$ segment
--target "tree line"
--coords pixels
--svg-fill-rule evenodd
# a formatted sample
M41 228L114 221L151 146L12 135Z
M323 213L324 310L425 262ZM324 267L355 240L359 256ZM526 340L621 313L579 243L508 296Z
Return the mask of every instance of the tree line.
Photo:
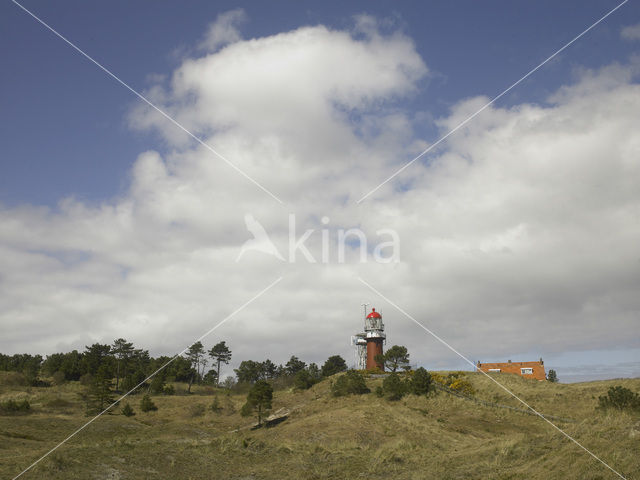
M290 379L300 385L311 385L320 379L348 369L345 360L338 355L330 356L321 367L314 363L307 364L294 355L284 364L276 364L269 359L263 361L243 360L234 371L235 379L229 375L223 382L220 374L223 366L229 364L233 353L223 340L207 350L200 341L193 344L180 355L173 357L165 356L151 357L148 350L138 348L124 338L118 338L111 344L94 343L80 352L76 350L65 353L54 353L44 358L40 355L20 354L10 355L0 354L0 370L22 373L26 384L35 386L43 383L43 378L48 377L58 384L67 381L80 381L87 385L100 384L106 401L109 391L126 392L144 384L151 393L171 393L171 382L187 382L189 393L193 384L203 384L230 387L237 383L253 384L260 380ZM146 384L144 380L153 374L152 378Z
M25 383L35 386L42 382L42 377L51 377L55 383L83 380L87 381L88 377L98 378L115 382L115 391L128 391L145 380L150 375L165 365L151 380L152 390L161 390L167 382L184 382L189 384L189 390L193 383L219 384L219 373L222 366L228 364L231 359L231 351L223 340L206 351L201 342L197 342L187 349L183 355L151 357L148 350L136 348L133 343L120 337L109 344L96 343L85 347L84 351L75 350L65 353L54 353L43 358L41 355L19 354L12 355L0 354L0 370L18 372L24 376ZM210 362L213 367L207 371L206 366Z

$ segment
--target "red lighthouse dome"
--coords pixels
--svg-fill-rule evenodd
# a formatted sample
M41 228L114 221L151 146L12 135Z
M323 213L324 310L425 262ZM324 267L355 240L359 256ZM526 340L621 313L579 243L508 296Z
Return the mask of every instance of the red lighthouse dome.
M374 308L372 308L372 311L366 318L370 319L371 318L381 319L382 318L380 314L374 310L376 309Z

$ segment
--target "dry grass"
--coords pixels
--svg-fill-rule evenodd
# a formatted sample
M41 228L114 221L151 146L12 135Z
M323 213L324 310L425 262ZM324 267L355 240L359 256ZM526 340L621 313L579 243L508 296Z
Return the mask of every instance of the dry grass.
M142 413L139 408L140 395L127 399L137 414L128 418L122 415L104 415L41 463L23 478L52 478L130 479L145 478L212 479L354 479L472 479L549 478L602 479L617 477L539 418L507 410L486 407L442 393L429 398L408 397L393 403L372 394L334 399L330 395L327 380L304 392L280 391L274 395L274 410L284 406L293 412L287 420L269 429L231 431L252 422L238 415L245 397L194 387L194 395L155 396L158 412ZM529 381L508 374L495 377L542 412L576 420L558 425L628 478L640 478L640 415L595 412L597 397L618 383L639 392L640 379L605 381L568 385ZM13 385L0 385L0 400L27 398L33 407L30 415L0 417L0 476L11 478L87 420L79 399L80 385L72 383L46 388L30 388ZM516 406L522 406L484 376L468 374L480 399ZM222 410L215 413L209 408L216 394ZM368 385L373 391L381 379L369 379Z

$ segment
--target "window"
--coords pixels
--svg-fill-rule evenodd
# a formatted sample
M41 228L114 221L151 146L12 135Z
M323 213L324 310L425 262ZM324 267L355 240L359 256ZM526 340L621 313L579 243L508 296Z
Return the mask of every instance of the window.
M487 370L489 371L487 372L501 372L501 369L497 368L491 368Z
M521 374L524 375L532 375L533 373L533 368L521 368Z

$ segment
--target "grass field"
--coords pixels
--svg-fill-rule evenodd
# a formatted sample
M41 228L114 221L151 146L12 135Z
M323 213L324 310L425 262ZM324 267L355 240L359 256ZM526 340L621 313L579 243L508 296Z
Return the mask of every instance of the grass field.
M444 393L426 397L408 396L394 403L371 394L334 398L329 395L329 379L304 392L278 391L274 394L273 410L284 407L292 412L286 420L274 427L255 430L244 428L252 421L238 414L246 396L196 385L193 395L155 396L156 412L142 413L139 408L141 394L127 398L137 414L132 417L116 414L102 416L20 478L148 479L153 478L198 479L516 479L607 479L620 478L540 418L500 408L488 407ZM510 374L494 377L541 412L573 420L556 424L626 478L640 478L640 414L596 411L597 400L610 386L621 385L640 392L640 379L611 380L576 384L556 384L526 380ZM0 385L0 401L28 399L32 408L29 414L0 416L0 477L12 478L88 420L78 394L82 388L76 381L59 386L38 388ZM505 405L522 406L487 378L473 372L465 376L475 386L477 398ZM215 395L222 409L218 414L209 408ZM381 379L369 379L367 384L373 391ZM179 394L185 386L175 385Z

